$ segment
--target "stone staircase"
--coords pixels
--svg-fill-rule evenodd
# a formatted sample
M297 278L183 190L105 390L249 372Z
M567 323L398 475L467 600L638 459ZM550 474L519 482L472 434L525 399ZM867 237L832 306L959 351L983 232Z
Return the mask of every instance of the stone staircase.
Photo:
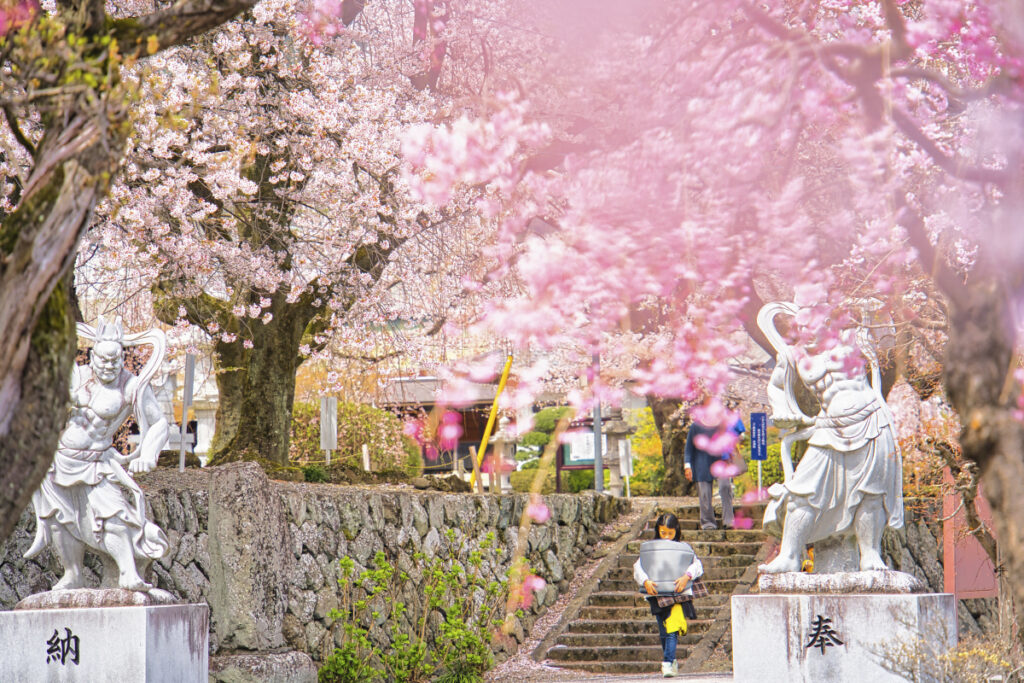
M575 615L547 650L545 658L548 665L596 673L617 674L641 674L659 672L662 654L655 620L644 597L640 595L631 573L641 541L654 538L654 521L660 512L669 511L677 514L683 530L683 540L692 546L703 564L705 582L711 595L694 601L698 619L688 621L688 633L680 638L677 653L680 671L697 671L719 644L728 647L731 636L730 596L734 593L747 593L756 582L756 566L767 554L766 536L760 529L763 506L743 513L753 517L755 528L750 530L699 530L698 525L698 506L690 505L674 509L660 508L647 520L640 540L630 540L616 559L612 559Z

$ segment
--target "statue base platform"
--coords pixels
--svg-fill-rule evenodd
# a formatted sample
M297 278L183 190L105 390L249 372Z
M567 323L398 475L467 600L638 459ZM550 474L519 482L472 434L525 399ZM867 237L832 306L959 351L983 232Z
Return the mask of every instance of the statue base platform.
M925 592L925 586L919 579L910 574L892 570L877 570L828 573L785 572L774 574L760 574L758 578L758 589L760 593L857 594L873 593L888 594L921 593Z
M167 591L155 588L148 591L140 591L118 588L80 588L77 589L52 590L31 595L23 599L14 606L13 610L56 609L165 605L176 604L182 602Z
M906 681L914 671L904 669L914 666L908 653L915 653L922 658L935 658L957 645L956 602L952 594L777 594L737 595L732 597L732 648L734 680L738 682L789 683L795 681L819 682Z
M60 681L70 683L121 683L125 681L152 683L208 683L209 611L206 604L180 604L176 605L131 606L48 609L20 609L0 613L0 681Z

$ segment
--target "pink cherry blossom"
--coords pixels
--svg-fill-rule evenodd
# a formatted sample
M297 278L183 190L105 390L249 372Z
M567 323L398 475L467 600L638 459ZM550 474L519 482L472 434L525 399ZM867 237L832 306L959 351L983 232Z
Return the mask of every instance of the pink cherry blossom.
M533 497L527 506L526 510L526 514L530 519L539 524L545 523L551 516L551 512L547 505L537 497Z

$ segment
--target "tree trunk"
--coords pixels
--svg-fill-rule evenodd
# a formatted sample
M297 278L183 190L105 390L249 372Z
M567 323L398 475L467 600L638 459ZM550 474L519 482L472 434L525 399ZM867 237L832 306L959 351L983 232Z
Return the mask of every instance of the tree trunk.
M36 168L26 185L26 192L15 211L3 217L0 227L0 422L0 541L10 533L50 464L64 420L70 374L77 342L70 272L76 246L106 185L100 176L113 168L109 150L97 149L95 130L88 124L79 127L72 116L71 130L82 130L80 136L49 134L40 142L36 158ZM66 147L76 141L82 152L69 158Z
M995 280L979 278L951 300L950 336L946 351L944 378L947 393L963 424L960 439L964 457L978 463L983 492L991 507L993 529L1004 561L998 570L1015 580L1008 581L1014 606L1024 605L1024 583L1018 579L1024 575L1024 499L1018 491L1024 479L1024 425L1013 416L1013 400L1021 388L1014 383L1008 384L1012 370L1015 335L1010 323L1014 318L1006 292ZM1003 391L1011 385L1014 391Z
M51 463L59 435L65 421L70 377L77 341L73 303L70 297L71 277L69 272L58 283L49 297L29 337L28 353L19 378L22 400L15 401L8 430L0 436L0 540L5 539L11 532Z
M660 491L661 495L681 496L690 495L693 487L692 483L687 481L683 475L684 451L689 422L679 410L681 401L648 395L647 400L651 407L654 420L661 439L665 474Z
M78 243L121 160L130 129L126 92L118 87L121 63L180 43L227 20L254 4L255 0L183 0L167 8L139 17L111 20L95 0L70 0L58 4L58 18L68 22L68 33L28 25L25 44L6 40L0 72L4 74L3 91L25 89L25 103L5 106L6 133L25 149L27 167L23 180L9 174L1 179L16 186L14 211L0 214L0 541L6 539L49 466L66 416L69 378L77 341L70 271ZM37 140L23 131L19 120L34 120L43 133ZM67 80L68 66L89 76L77 84ZM68 57L66 34L77 38ZM41 61L34 50L51 59Z
M215 360L219 400L216 416L216 429L210 452L210 463L217 464L238 460L263 459L281 465L288 463L291 423L295 389L296 372L303 359L299 356L299 347L311 316L309 308L302 304L288 304L285 300L286 292L277 292L269 310L275 317L267 324L252 320L247 334L252 334L253 348L245 349L241 339L231 343L217 342Z

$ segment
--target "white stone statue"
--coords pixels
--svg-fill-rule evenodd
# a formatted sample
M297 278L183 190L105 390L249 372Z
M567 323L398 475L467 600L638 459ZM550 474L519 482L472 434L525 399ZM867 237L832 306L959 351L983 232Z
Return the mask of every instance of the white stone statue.
M767 389L774 425L790 431L783 436L781 454L785 480L770 487L763 528L782 538L778 558L758 568L763 573L799 572L803 550L808 543L841 541L854 537L859 555L859 570L886 570L881 554L881 538L886 525L896 528L903 526L902 473L901 457L894 438L893 415L883 399L877 357L863 328L858 331L857 345L870 364L871 383L864 373L851 374L842 360L855 349L844 345L822 354L799 357L776 330L774 320L777 314L797 315L799 307L788 303L768 303L759 311L758 324L777 351L776 366ZM795 387L802 382L818 399L822 408L816 416L806 415L796 402ZM790 451L793 441L808 441L807 449L794 472ZM820 553L816 545L816 572Z
M157 329L125 337L120 319L110 324L101 318L97 328L78 323L79 335L94 342L89 366L75 366L72 374L70 415L53 462L32 500L37 519L36 537L25 558L35 557L51 543L64 568L64 574L53 590L83 588L83 556L86 548L99 552L104 564L103 586L147 591L153 587L141 578L149 564L165 554L169 546L163 531L146 518L144 494L128 472L145 472L154 469L168 434L168 424L148 384L164 358L166 342L163 332ZM127 456L112 447L114 435L130 414L134 414L140 432L139 446ZM124 347L151 344L154 350L138 377L123 368Z

